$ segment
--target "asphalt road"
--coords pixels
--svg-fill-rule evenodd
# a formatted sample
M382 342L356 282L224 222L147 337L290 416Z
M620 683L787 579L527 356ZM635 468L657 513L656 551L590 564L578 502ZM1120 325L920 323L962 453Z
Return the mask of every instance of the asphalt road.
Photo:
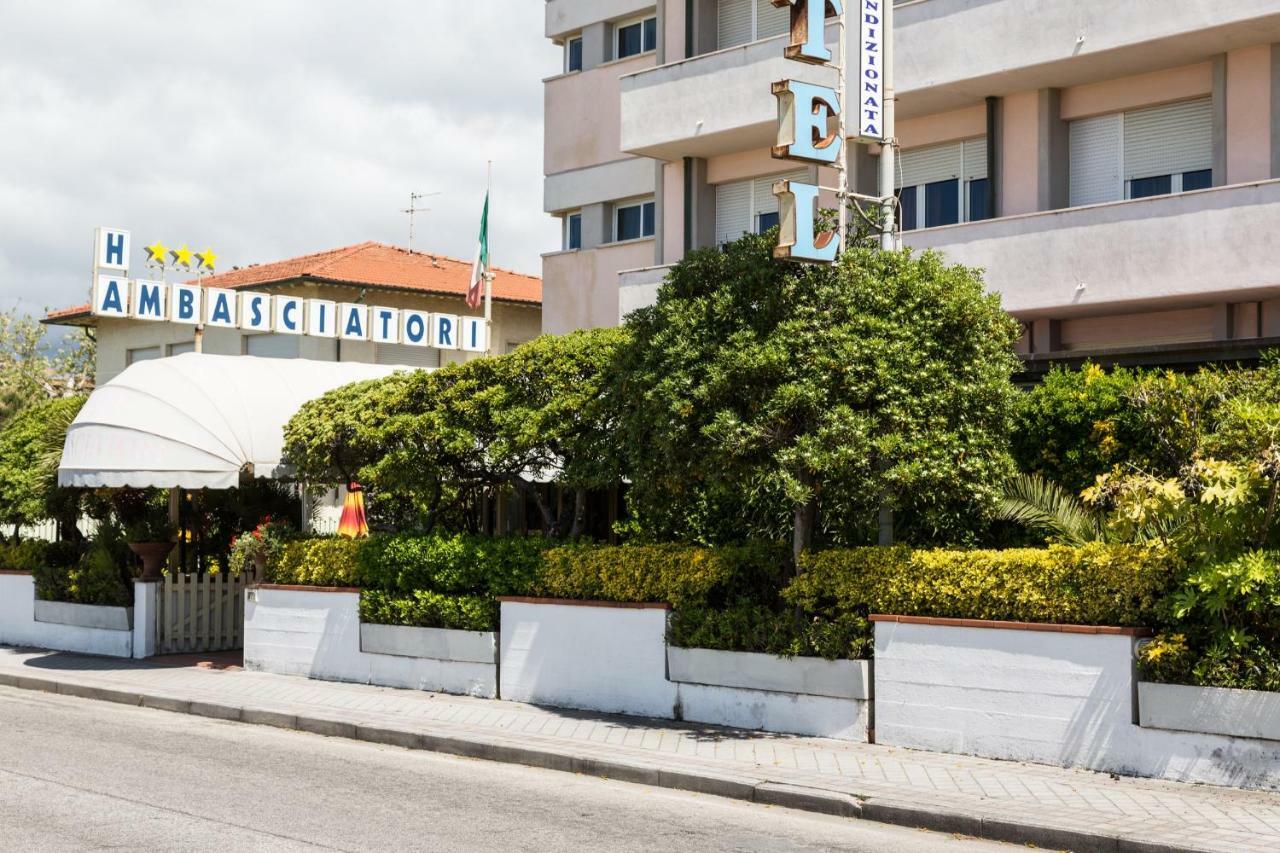
M0 851L99 850L274 850L589 851L866 851L870 853L970 853L1014 850L1007 846L531 768L478 761L0 687Z

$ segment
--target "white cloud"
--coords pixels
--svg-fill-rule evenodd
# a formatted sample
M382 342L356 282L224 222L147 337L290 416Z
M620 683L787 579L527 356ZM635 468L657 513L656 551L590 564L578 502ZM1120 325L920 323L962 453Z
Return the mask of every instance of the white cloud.
M559 52L543 38L544 3L533 0L381 0L359 3L330 0L186 0L117 2L18 0L6 3L0 48L0 310L17 303L29 312L81 302L87 295L92 229L99 224L130 228L137 248L154 240L214 247L223 267L268 261L372 239L404 245L409 191L442 193L423 202L432 212L418 215L416 247L468 259L473 254L488 159L495 161L491 241L495 264L538 274L539 254L558 247L557 224L542 212L542 78L558 69Z

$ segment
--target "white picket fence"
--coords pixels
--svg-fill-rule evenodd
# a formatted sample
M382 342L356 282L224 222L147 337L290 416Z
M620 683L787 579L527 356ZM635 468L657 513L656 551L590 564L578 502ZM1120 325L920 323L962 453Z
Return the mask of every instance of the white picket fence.
M221 573L204 575L182 574L168 575L159 586L157 617L157 647L160 654L224 651L243 648L244 590L255 579L246 573L238 576Z
M58 540L58 531L57 522L51 518L32 525L23 525L17 528L18 535L23 540L32 539L53 542ZM76 525L84 536L91 537L95 534L98 526L96 521L83 516ZM15 525L0 525L0 537L7 538L12 538L15 531Z

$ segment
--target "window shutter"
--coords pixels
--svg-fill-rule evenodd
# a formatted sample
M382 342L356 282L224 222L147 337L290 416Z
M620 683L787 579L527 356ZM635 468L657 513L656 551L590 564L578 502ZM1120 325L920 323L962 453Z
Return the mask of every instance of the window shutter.
M801 169L796 171L754 179L754 204L751 219L753 230L756 223L756 219L760 214L777 213L779 209L777 196L773 194L773 184L780 180L789 180L801 182L810 182L809 170Z
M750 180L717 185L716 190L716 244L720 245L735 240L743 234L752 230L751 202L752 184Z
M440 367L440 351L434 348L413 346L402 344L375 344L375 363L380 364L424 368Z
M752 42L752 17L754 0L717 0L718 49L723 49Z
M755 0L756 10L756 27L755 40L759 40L769 38L787 33L790 28L790 6L775 7L771 0Z
M956 142L903 151L901 157L901 165L896 186L900 187L918 186L939 181L960 178L962 170L962 143Z
M1076 206L1122 200L1123 194L1121 174L1122 114L1115 114L1071 121L1069 131L1070 206Z
M246 336L245 353L254 356L273 358L298 358L300 351L298 336L282 334L259 334Z
M1213 117L1211 100L1207 98L1124 113L1124 142L1125 180L1175 174L1212 168L1213 154Z
M985 137L979 137L974 139L966 140L962 143L963 149L963 174L965 182L987 178L987 141Z

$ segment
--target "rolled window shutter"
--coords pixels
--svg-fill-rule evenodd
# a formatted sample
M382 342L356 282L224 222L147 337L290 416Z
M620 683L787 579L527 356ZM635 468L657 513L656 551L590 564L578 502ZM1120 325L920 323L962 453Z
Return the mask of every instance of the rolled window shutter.
M770 0L755 0L756 10L756 27L755 40L765 39L784 34L790 30L790 6L775 7Z
M756 218L761 214L776 213L779 209L777 196L773 194L773 184L780 180L789 180L803 182L809 182L810 178L808 169L802 169L790 172L756 179L754 183L754 208L752 212L752 222L753 230L756 223Z
M1123 184L1121 174L1122 114L1114 114L1072 121L1069 128L1070 206L1076 206L1122 200L1123 196Z
M245 336L246 345L245 350L248 355L261 357L280 358L298 358L300 354L299 336L284 334L256 334Z
M1176 174L1213 168L1213 116L1211 99L1206 98L1129 112L1124 114L1124 142L1125 180Z
M896 187L918 186L940 181L959 178L962 171L962 143L954 142L903 151L900 158L900 168L896 177Z
M723 49L752 42L752 17L754 0L717 0L717 20L718 48Z
M440 366L440 351L434 348L413 346L404 344L375 344L375 360L377 364L427 368Z
M988 177L987 168L987 141L985 136L963 141L963 172L965 181L984 179Z
M717 185L716 190L716 241L718 245L733 241L745 233L752 230L751 204L752 184L751 180L747 180Z

